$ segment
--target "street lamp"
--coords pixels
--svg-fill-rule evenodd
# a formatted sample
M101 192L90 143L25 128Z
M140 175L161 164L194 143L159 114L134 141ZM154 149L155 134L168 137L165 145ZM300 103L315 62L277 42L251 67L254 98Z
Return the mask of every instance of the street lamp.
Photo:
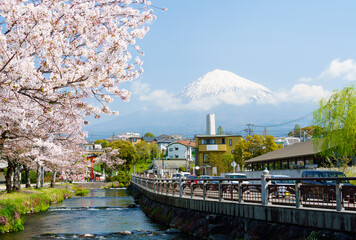
M198 166L196 166L195 169L197 171L201 168ZM196 172L195 175L197 175Z

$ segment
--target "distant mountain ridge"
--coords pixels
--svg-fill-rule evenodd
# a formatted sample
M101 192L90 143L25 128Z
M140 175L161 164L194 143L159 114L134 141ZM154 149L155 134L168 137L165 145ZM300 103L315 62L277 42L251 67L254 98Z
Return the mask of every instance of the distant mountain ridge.
M269 89L260 84L248 80L228 71L216 69L216 70L206 73L206 74L190 84L178 93L178 96L190 101L200 101L206 99L216 99L224 101L222 102L239 105L239 100L243 105L247 102L257 102L261 103L270 102L273 100L272 93Z

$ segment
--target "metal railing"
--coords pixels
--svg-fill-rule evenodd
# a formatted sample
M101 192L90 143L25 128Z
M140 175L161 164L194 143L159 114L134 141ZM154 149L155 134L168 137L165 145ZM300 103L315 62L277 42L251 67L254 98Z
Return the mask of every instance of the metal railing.
M267 171L259 178L237 179L200 179L196 180L190 179L182 179L153 178L149 176L141 175L132 175L131 181L140 187L151 191L157 194L199 199L209 199L219 201L229 201L239 203L260 203L263 205L284 205L295 206L296 208L309 207L315 208L334 209L338 211L349 210L356 211L356 187L347 182L350 180L356 180L356 177L332 178L271 178ZM282 183L287 180L288 183Z

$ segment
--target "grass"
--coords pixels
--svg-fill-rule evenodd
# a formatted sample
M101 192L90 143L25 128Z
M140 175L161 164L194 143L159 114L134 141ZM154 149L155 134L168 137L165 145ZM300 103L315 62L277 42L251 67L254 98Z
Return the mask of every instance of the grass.
M73 185L75 186L72 186L73 191L74 189L75 195L80 196L86 196L90 191L81 187L77 186Z
M135 165L135 171L136 173L140 171L147 170L149 166L150 166L152 161L151 160L149 161L145 162L147 163L143 162L137 163ZM130 173L132 174L134 171L134 169L133 165L132 165L129 172Z
M0 196L0 233L20 231L24 229L24 221L21 215L29 213L39 212L46 211L52 203L59 202L63 201L66 198L71 197L71 193L66 189L61 189L48 188L44 189L33 189L27 190L27 189L17 193L2 193Z

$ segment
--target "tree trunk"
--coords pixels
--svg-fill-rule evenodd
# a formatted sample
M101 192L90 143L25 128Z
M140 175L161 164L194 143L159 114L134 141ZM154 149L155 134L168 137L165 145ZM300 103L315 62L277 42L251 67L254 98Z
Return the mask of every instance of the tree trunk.
M30 173L30 169L25 163L23 166L25 171L26 185L25 187L27 188L31 188Z
M45 173L43 165L41 168L41 188L45 187L44 186L44 181Z
M54 170L52 174L52 178L50 187L54 187L55 185L56 173L58 173Z
M13 191L19 192L21 189L21 164L20 164L16 162L15 161L14 167L15 165L14 170L14 176L13 187Z
M12 162L13 161L8 161L7 173L5 178L6 180L6 189L7 193L11 193L13 189L12 190L13 182L13 178L14 166Z
M41 167L39 164L37 167L36 175L37 179L36 184L36 189L40 189L41 185L41 178L42 176Z

